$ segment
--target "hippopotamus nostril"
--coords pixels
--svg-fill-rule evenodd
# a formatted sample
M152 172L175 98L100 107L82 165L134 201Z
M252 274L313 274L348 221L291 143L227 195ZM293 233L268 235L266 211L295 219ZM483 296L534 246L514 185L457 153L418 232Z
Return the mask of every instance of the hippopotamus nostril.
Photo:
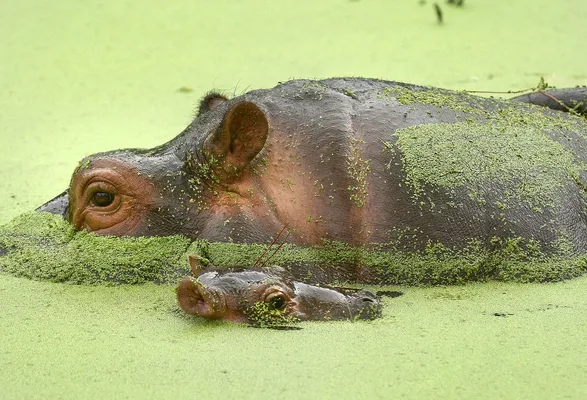
M363 297L362 300L363 302L368 303L376 303L376 300L372 298L367 297Z

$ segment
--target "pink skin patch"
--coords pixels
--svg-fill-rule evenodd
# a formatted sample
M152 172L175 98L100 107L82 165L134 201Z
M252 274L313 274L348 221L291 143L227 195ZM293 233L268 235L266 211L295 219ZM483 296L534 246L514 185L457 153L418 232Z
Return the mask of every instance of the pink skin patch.
M152 198L153 186L146 178L139 175L137 169L133 165L116 160L108 159L99 159L91 162L87 168L81 170L74 174L70 187L70 205L68 219L77 230L85 229L86 231L109 235L132 235L140 229L141 222L154 202Z

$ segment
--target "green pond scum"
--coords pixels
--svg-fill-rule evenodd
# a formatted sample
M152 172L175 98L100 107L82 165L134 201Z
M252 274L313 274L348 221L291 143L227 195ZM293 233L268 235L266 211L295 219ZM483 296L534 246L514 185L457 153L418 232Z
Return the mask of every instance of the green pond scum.
M75 232L67 222L55 215L39 212L28 212L0 228L0 245L6 254L0 258L0 272L33 279L89 285L138 284L149 282L176 284L181 277L191 274L187 261L187 254L196 255L206 264L219 269L251 267L267 245L257 244L215 243L202 240L192 241L182 236L139 238L100 236L85 232ZM439 243L430 243L421 251L397 250L391 243L362 247L355 247L343 243L324 241L322 246L302 248L291 244L285 244L271 261L289 270L296 279L311 283L356 282L357 271L368 272L361 283L415 285L436 285L459 284L477 281L551 282L577 277L587 272L587 257L573 253L571 247L562 238L552 251L545 252L536 241L519 238L494 238L488 247L473 238L463 249L448 248Z
M401 151L407 183L411 185L415 198L423 197L425 184L448 189L467 187L469 196L483 202L487 191L493 190L491 183L498 183L510 189L501 201L504 208L510 200L523 202L536 210L561 203L560 197L564 191L564 186L569 180L578 181L579 173L587 168L583 163L574 159L573 154L562 145L548 137L539 128L514 126L504 129L499 125L485 124L474 122L461 122L457 123L440 123L420 125L401 129L395 132L397 146ZM500 152L490 150L501 147Z
M530 104L522 104L505 99L493 98L499 105L498 110L491 110L484 107L486 100L482 97L471 95L465 92L457 92L436 88L424 88L417 90L400 86L394 86L386 89L378 96L383 99L395 99L402 105L421 104L436 106L440 109L448 109L465 114L472 114L480 121L490 123L503 129L518 126L533 127L542 130L554 127L565 128L570 131L576 130L580 131L585 122L585 117L557 112L551 113L544 113L544 107Z
M29 278L80 284L97 284L163 282L175 281L174 269L170 265L178 265L177 261L191 242L186 238L178 236L147 238L124 238L101 236L85 232L75 232L69 223L57 216L42 212L30 212L22 215L0 228L0 244L8 254L0 258L0 271Z
M257 302L247 310L246 314L252 326L262 328L282 328L291 327L291 325L299 322L299 320L293 316L287 315L281 310L272 309L266 302Z

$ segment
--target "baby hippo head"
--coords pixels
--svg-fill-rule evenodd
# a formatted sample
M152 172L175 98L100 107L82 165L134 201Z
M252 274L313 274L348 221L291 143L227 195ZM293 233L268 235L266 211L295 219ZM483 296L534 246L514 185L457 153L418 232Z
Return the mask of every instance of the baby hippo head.
M213 271L203 273L196 278L186 278L179 285L177 292L179 306L188 314L194 314L206 318L248 323L261 326L278 326L297 321L312 320L340 320L373 319L381 316L381 305L378 297L371 293L363 290L347 295L333 289L315 286L293 281L284 270L278 267L257 271L251 270L220 272Z

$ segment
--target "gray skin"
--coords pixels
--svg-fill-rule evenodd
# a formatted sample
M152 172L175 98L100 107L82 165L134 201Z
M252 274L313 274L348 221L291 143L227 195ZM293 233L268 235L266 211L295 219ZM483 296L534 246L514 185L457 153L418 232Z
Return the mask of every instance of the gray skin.
M212 271L200 273L196 278L185 278L177 288L178 303L185 312L205 318L267 326L283 325L291 322L313 320L346 320L373 319L381 316L381 304L379 298L371 292L360 290L347 294L329 288L314 286L294 281L291 276L278 266L259 270L227 271Z
M510 99L523 102L547 107L551 109L566 112L575 112L581 115L587 116L587 87L579 87L575 88L556 89L525 94Z
M559 232L565 232L575 252L584 252L587 241L587 207L585 203L586 173L565 177L559 203L538 210L527 204L515 204L504 211L497 206L510 189L499 182L487 182L485 203L481 204L464 190L429 190L426 201L435 208L423 207L414 201L412 189L407 185L401 152L396 145L395 131L419 125L461 123L467 120L483 121L475 110L497 114L507 106L529 116L537 114L572 122L573 128L551 127L542 132L573 155L575 163L587 165L587 122L549 107L532 107L520 101L507 102L438 89L372 79L340 78L320 81L294 80L266 90L256 90L229 100L212 92L203 100L198 116L181 134L167 143L149 150L129 149L95 154L83 159L74 173L68 190L38 209L65 216L77 229L118 236L159 236L179 234L195 239L224 242L267 243L286 225L291 232L289 242L302 246L320 245L326 239L358 246L399 242L401 248L420 251L429 243L439 243L452 248L465 247L472 237L490 248L492 238L528 237L547 247L557 241ZM402 103L392 89L418 93L440 94L470 105L470 109L456 109L436 103ZM359 272L350 270L341 280L361 280ZM562 97L572 102L574 90L569 90ZM489 149L499 157L500 148ZM539 103L532 96L526 101ZM577 91L579 97L585 95L582 89Z

